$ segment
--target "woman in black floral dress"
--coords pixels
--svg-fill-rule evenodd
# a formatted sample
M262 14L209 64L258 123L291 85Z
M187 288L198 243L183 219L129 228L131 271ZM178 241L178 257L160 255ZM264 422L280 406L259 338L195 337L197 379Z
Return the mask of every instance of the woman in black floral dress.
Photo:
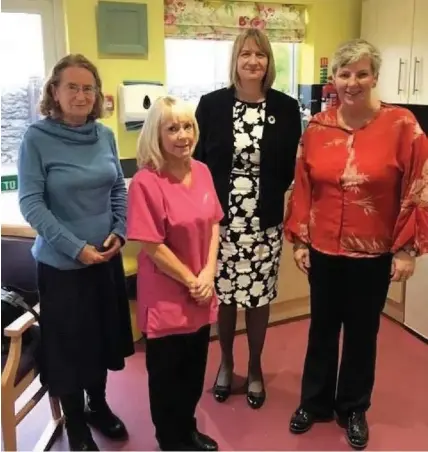
M233 345L238 307L246 309L246 324L250 354L248 370L247 402L253 408L259 408L263 405L266 395L261 364L261 358L269 316L269 304L277 296L277 278L282 245L282 224L284 212L284 195L293 179L296 150L301 132L301 120L297 101L290 97L271 88L275 78L275 68L271 46L266 36L259 29L248 29L236 39L233 47L231 66L231 87L209 93L201 98L196 113L201 133L194 157L205 162L211 170L219 199L226 214L222 223L219 252L219 264L215 282L220 301L218 328L222 354L222 360L214 387L214 394L217 401L224 402L230 396L233 371Z

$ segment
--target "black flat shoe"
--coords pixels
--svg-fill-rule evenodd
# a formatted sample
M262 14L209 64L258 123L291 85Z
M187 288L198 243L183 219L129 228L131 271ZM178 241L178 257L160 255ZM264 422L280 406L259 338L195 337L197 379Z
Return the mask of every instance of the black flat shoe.
M213 390L214 397L217 402L222 403L226 401L229 397L231 394L231 385L223 386L215 384Z
M219 370L213 387L213 392L214 398L217 402L222 403L226 401L229 397L231 394L231 387L232 389L231 383L227 385L219 385L217 384L218 378L220 372L220 368Z
M128 438L128 432L123 422L114 414L106 403L99 407L95 410L90 408L89 405L85 408L86 421L93 427L102 433L106 437L113 440L123 440Z
M297 434L301 434L307 432L312 427L314 423L319 422L329 422L333 420L333 414L328 416L317 416L299 407L293 414L290 420L289 429L292 433Z
M253 409L259 409L264 405L266 398L266 392L263 383L263 387L262 391L258 392L254 392L249 390L249 384L247 380L247 387L246 396L247 404Z
M352 412L347 416L340 416L336 419L339 426L346 429L346 438L349 445L353 448L357 450L361 450L365 449L368 443L369 439L369 429L365 413L363 412Z

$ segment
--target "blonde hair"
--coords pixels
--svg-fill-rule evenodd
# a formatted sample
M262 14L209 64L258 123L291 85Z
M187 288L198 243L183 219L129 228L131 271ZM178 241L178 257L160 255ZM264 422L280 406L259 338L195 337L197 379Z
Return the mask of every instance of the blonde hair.
M268 58L268 63L265 76L262 81L262 91L265 92L272 87L276 77L276 71L274 58L272 48L268 37L260 30L256 28L248 28L238 35L234 42L232 51L229 77L231 86L240 86L240 81L237 69L237 64L238 58L247 39L253 39L256 44L259 48Z
M382 61L380 52L374 45L363 39L358 38L346 42L339 46L335 52L332 59L332 72L334 76L339 69L345 66L356 62L365 57L369 57L373 74L373 75L378 76Z
M144 166L148 166L158 171L164 166L165 161L162 153L161 146L160 128L163 121L174 115L188 118L192 123L194 130L194 143L191 151L192 155L199 138L199 128L192 105L178 98L171 96L165 96L157 99L150 108L146 119L144 122L137 144L137 164L139 168L143 168Z
M104 100L104 96L102 92L102 83L96 66L84 56L80 54L69 54L58 61L52 70L51 74L45 83L43 90L42 97L39 105L39 109L42 115L52 117L61 117L63 112L62 113L61 107L54 99L53 88L58 86L61 80L62 71L70 67L78 67L86 69L91 72L95 80L96 88L96 99L92 110L88 116L88 119L98 119L103 116Z

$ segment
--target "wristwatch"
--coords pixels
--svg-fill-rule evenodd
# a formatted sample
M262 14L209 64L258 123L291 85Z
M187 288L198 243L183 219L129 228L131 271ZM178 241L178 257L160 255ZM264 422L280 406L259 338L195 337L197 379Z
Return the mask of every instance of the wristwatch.
M296 241L293 245L293 252L295 252L300 249L307 249L308 247L308 245L302 242L296 243Z
M416 250L410 247L404 247L406 248L401 249L412 257L416 257L417 255L417 254Z

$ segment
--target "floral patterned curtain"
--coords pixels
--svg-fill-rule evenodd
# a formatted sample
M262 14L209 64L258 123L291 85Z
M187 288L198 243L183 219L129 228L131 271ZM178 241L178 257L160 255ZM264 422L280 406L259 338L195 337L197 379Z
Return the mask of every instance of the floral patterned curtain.
M263 29L272 42L302 42L305 35L304 8L300 6L226 0L164 0L164 10L165 36L175 38L233 40L243 29L251 27Z

